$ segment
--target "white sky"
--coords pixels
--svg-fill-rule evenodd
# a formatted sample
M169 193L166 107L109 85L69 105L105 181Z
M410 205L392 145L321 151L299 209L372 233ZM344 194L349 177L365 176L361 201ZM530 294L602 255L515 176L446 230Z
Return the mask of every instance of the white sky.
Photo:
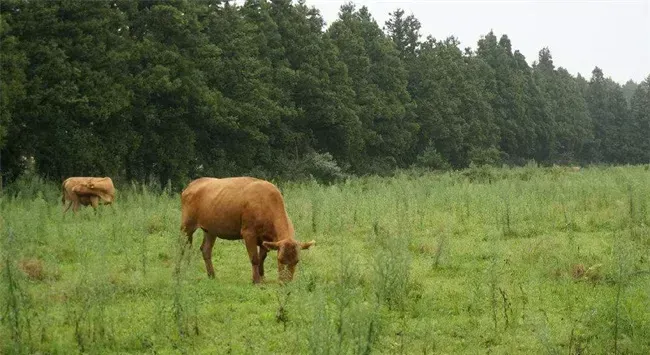
M600 66L605 75L622 84L631 79L638 83L650 75L650 0L455 0L353 0L358 8L365 5L382 29L389 13L398 8L405 10L405 15L414 14L421 23L421 33L424 39L428 34L440 40L453 35L461 42L461 48L470 47L475 48L480 37L493 30L498 39L503 34L507 34L515 50L519 50L531 64L537 58L540 48L549 47L556 67L562 66L575 76L578 72L589 80L594 66ZM349 0L306 0L307 5L317 7L328 25L337 19L340 6ZM241 5L245 0L235 0Z
M355 0L356 7L366 6L379 25L383 27L389 13L398 8L404 9L406 15L413 14L422 23L421 34L425 37L430 34L438 40L453 35L460 40L462 49L468 46L475 48L478 40L492 29L498 38L503 34L508 34L514 50L518 49L531 64L537 57L539 50L544 47L549 47L556 66L564 67L575 76L578 72L589 80L594 66L599 66L607 76L622 84L631 79L638 83L650 75L650 0L571 0L567 1L555 0L520 1L512 0ZM348 1L330 0L306 0L307 5L318 8L328 25L337 19L340 6Z

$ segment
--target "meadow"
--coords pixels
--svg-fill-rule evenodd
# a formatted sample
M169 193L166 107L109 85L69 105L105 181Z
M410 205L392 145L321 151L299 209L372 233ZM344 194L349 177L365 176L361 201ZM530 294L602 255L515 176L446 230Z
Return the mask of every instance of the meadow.
M208 280L199 248L202 235L197 231L192 251L180 257L180 198L168 188L149 184L118 184L116 204L62 215L59 186L28 177L8 188L0 198L0 352L7 354L136 353L249 354L482 354L650 354L650 166L588 167L576 172L566 168L528 166L519 168L472 168L461 172L431 173L404 172L388 178L371 177L353 178L337 184L279 183L299 240L316 240L316 245L303 253L294 282L279 285L274 251L266 259L266 281L260 286L252 285L248 258L242 242L217 240L213 254L216 278Z

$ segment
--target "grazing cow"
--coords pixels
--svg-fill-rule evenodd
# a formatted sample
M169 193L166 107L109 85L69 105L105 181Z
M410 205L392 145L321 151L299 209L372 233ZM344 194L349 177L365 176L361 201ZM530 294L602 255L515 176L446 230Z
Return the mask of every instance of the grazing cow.
M86 206L90 205L96 209L100 201L104 204L111 204L115 198L115 190L111 177L105 177L101 178L97 177L70 177L63 182L62 187L63 193L62 202L65 206L66 200L70 202L65 209L64 213L68 211L71 206L75 213L81 205Z
M278 188L270 182L250 177L237 177L220 179L204 177L192 181L183 191L181 196L182 210L181 231L187 235L187 242L191 245L194 231L199 227L205 232L201 248L208 276L214 279L214 270L211 258L213 246L217 237L228 240L236 240L243 239L251 262L253 283L259 283L264 275L264 262L269 249L277 250L278 269L280 281L288 281L292 279L299 259L300 250L310 248L316 241L304 243L294 240L294 229L285 209L284 200Z

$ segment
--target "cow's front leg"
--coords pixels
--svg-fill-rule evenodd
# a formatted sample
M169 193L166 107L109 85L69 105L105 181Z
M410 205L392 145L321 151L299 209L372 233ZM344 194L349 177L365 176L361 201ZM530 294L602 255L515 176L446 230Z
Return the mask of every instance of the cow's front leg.
M253 283L257 284L261 282L260 270L259 265L260 267L260 256L258 252L257 242L254 235L249 235L243 234L242 236L245 242L250 261L251 261L252 275Z
M99 197L95 195L92 195L89 197L91 206L96 210L98 208L99 204Z
M259 268L259 274L263 279L265 271L264 270L264 263L267 256L268 250L264 246L260 246L259 249L259 255L260 259Z

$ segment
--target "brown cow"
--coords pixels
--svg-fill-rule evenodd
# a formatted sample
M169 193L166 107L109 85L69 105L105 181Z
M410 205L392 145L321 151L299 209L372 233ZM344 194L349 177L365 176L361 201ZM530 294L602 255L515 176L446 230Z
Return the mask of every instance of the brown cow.
M78 209L80 204L84 206L92 205L93 208L97 208L100 201L104 204L112 204L115 198L115 190L111 177L105 177L101 178L97 177L70 177L63 182L62 187L63 192L62 203L65 205L66 200L70 202L65 209L64 213L68 211L71 206L75 213Z
M236 240L243 239L251 262L253 283L259 283L264 275L264 262L269 249L277 250L278 268L280 281L292 280L301 249L310 248L316 241L304 243L294 240L294 229L286 211L283 198L277 187L270 182L250 177L237 177L220 179L204 177L192 181L183 191L181 196L182 210L181 230L187 235L187 242L191 245L194 231L199 227L205 232L201 248L208 276L214 279L214 272L211 256L216 237L228 240Z

